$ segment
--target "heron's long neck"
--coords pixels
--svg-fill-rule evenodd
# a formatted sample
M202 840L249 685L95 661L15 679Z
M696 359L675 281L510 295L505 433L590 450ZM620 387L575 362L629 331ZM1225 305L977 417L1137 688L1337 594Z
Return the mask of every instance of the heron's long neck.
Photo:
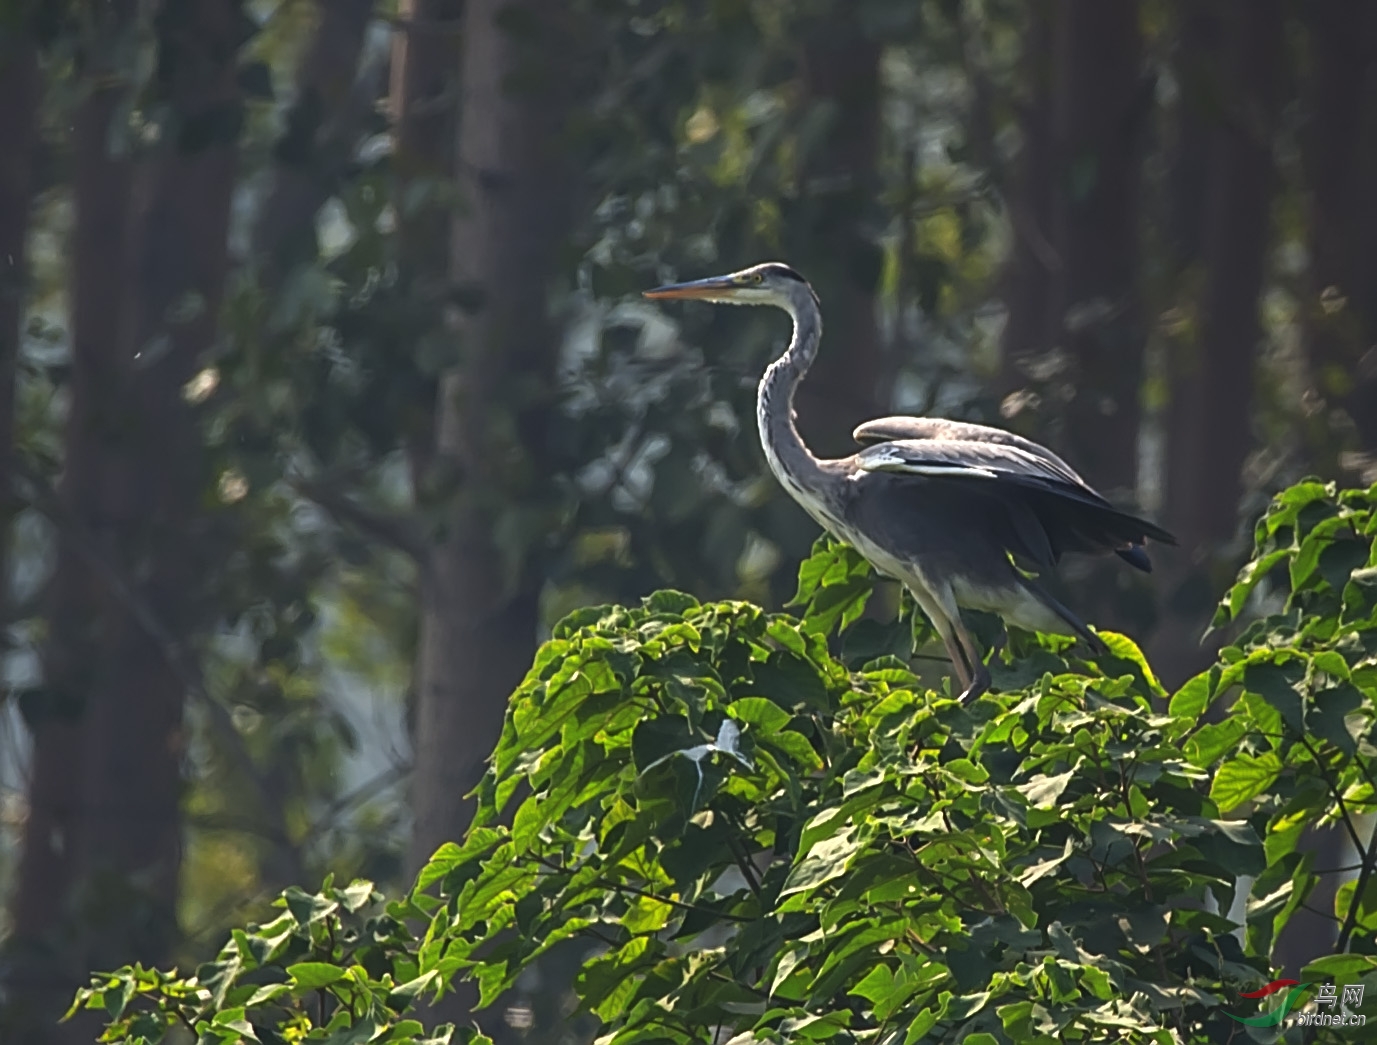
M806 499L808 489L817 490L823 485L815 481L821 474L818 461L805 445L796 428L794 417L794 393L816 357L822 327L821 318L815 306L790 310L794 323L793 337L786 351L766 371L758 387L757 416L761 442L771 469L788 490L811 514L815 514Z

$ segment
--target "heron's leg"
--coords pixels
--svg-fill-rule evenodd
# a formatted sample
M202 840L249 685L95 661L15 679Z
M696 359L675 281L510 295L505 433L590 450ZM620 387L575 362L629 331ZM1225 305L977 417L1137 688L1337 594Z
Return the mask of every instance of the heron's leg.
M1010 637L1007 623L1004 626L992 644L990 651L992 658L1002 652L1008 644Z
M977 699L990 688L991 678L988 668L981 657L973 638L958 615L952 622L954 632L963 652L971 666L970 682L959 698L962 703L968 703Z
M951 590L933 592L913 584L908 584L909 590L931 621L943 642L957 681L963 693L968 692L973 685L978 658L973 664L965 648L959 640L960 618Z
M972 675L966 659L965 651L948 628L939 626L938 631L942 638L955 675L958 683L963 691L968 690L972 683Z

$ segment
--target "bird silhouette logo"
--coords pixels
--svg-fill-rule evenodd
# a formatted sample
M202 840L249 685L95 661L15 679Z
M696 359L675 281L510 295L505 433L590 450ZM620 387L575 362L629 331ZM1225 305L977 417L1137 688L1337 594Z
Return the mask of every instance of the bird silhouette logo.
M1273 980L1258 990L1240 993L1240 997L1248 999L1260 999L1286 990L1279 1006L1270 1012L1255 1017L1247 1018L1226 1014L1238 1023L1255 1027L1277 1027L1298 1004L1302 994L1312 984L1308 982L1303 983L1290 979Z

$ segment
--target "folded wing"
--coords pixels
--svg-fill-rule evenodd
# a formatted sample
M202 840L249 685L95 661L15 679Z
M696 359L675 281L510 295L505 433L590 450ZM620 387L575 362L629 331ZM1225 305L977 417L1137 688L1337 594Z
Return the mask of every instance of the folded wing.
M1089 490L1089 485L1060 457L1034 441L1002 429L966 422L900 415L871 420L860 425L853 432L853 438L863 446L892 442L922 441L982 443L1015 448L1044 462L1047 466L1069 482Z
M978 496L996 510L1000 505L1019 539L1009 550L1041 566L1054 565L1066 552L1114 552L1135 567L1149 572L1151 566L1142 545L1149 539L1175 544L1172 535L1154 524L1115 508L1057 457L1034 443L995 429L915 418L871 422L878 425L900 420L909 431L926 427L935 434L926 437L898 439L871 445L854 456L858 480L866 473L906 475L960 488L965 496ZM1005 438L967 439L961 435L989 433ZM869 425L857 430L858 439Z

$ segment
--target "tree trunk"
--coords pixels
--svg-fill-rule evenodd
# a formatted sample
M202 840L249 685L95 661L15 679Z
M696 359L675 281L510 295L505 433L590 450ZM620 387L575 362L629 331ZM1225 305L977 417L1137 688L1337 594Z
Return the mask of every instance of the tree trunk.
M1311 73L1305 96L1308 119L1302 141L1302 156L1310 193L1311 293L1304 314L1310 360L1319 393L1350 416L1362 449L1377 452L1377 271L1377 197L1371 189L1377 178L1377 8L1360 0L1316 0L1301 7L1308 29Z
M1022 147L1008 196L1013 245L1005 276L1008 310L998 387L1004 419L1031 435L1051 438L1085 477L1113 500L1130 503L1136 494L1146 333L1139 287L1141 166L1152 95L1144 70L1137 0L1107 4L1089 0L1040 0L1030 8L1023 59ZM1115 562L1070 562L1064 579L1075 587L1074 605L1102 627L1141 633L1151 625L1151 598L1142 593L1142 581Z
M1052 124L1057 156L1057 181L1053 196L1053 214L1062 266L1052 297L1058 306L1062 341L1074 365L1074 392L1066 414L1068 450L1087 480L1111 497L1132 496L1136 489L1145 334L1138 288L1140 166L1147 112L1138 3L1070 0L1059 7L1052 50L1062 74L1054 94Z
M1175 113L1175 133L1171 148L1168 210L1169 248L1177 277L1201 259L1210 180L1212 128L1220 113L1222 85L1219 66L1223 30L1213 4L1190 0L1178 0L1175 11L1177 42L1173 71L1180 87Z
M241 16L239 0L165 3L155 15L162 89L166 90L176 131L138 179L133 207L132 312L113 388L99 390L109 403L101 412L115 430L82 432L103 441L100 516L90 528L99 546L118 559L126 576L141 581L140 594L175 642L184 649L204 622L198 595L214 554L207 545L201 498L207 486L194 414L181 393L214 340L227 266L227 239L241 109L235 75ZM105 588L101 671L87 709L86 773L88 825L83 873L134 883L155 917L121 918L93 941L92 956L98 965L164 953L175 932L175 902L180 864L180 766L185 750L182 717L187 684L169 650Z
M1052 293L1061 267L1052 214L1053 155L1052 108L1056 73L1052 50L1055 13L1050 0L1032 0L1022 63L1022 95L1019 118L1021 143L1007 200L1013 243L1003 277L1008 315L1002 339L999 390L1002 398L1024 387L1029 377L1023 370L1030 357L1042 355L1057 345L1058 334ZM1005 399L1008 417L1021 412L1021 403Z
M12 468L15 378L27 286L26 245L33 188L34 153L37 142L37 118L41 100L36 45L32 37L22 30L0 41L0 141L6 144L0 159L0 577L8 577L9 532L14 513Z
M532 0L518 5L495 0L468 0L464 9L460 132L456 162L464 208L453 229L451 272L479 306L456 322L463 363L443 377L436 429L436 453L444 470L459 478L460 489L422 572L423 618L418 670L411 864L420 865L441 843L461 837L473 813L465 794L476 784L499 734L507 697L524 676L535 648L539 581L524 562L502 557L496 540L504 509L531 502L543 482L539 465L547 396L530 393L531 384L549 387L559 335L545 307L569 221L569 176L559 135L572 91L551 70L569 69L570 19L561 0Z
M393 161L397 183L399 281L413 298L419 329L438 330L442 324L443 307L450 293L449 261L451 209L445 205L445 187L453 183L456 160L455 136L459 104L460 36L456 29L463 11L463 0L403 0L399 16L406 27L394 37L390 92L394 133ZM435 450L435 396L438 383L431 381L406 428L412 477L420 500L430 498Z
M162 149L139 172L108 153L109 127L120 100L113 89L98 88L84 105L77 131L77 226L75 238L72 405L68 423L58 570L53 589L52 626L44 660L47 691L36 716L33 791L47 811L29 825L19 899L28 938L44 943L67 936L55 965L54 998L64 1003L88 969L165 961L175 936L181 849L181 763L184 756L183 706L187 685L179 660L198 634L200 580L211 568L200 503L205 484L194 417L181 392L213 338L226 268L226 243L240 113L235 73L242 23L238 0L167 3L154 15L159 57L157 86L167 99L169 119ZM46 1040L90 1041L91 1026L78 1019ZM151 630L135 601L161 625ZM108 582L108 573L120 574L128 589ZM26 900L36 892L40 907L29 912Z
M1271 145L1280 94L1276 71L1282 61L1282 14L1278 1L1225 0L1214 7L1219 26L1210 34L1223 42L1217 65L1222 70L1221 105L1210 129L1210 163L1202 246L1203 291L1196 339L1180 338L1170 346L1171 395L1168 420L1165 521L1181 542L1162 580L1169 614L1156 640L1158 670L1171 685L1198 670L1212 657L1197 644L1221 584L1236 563L1219 555L1237 535L1243 465L1252 445L1253 378L1261 327L1259 302L1269 241L1271 199L1275 180Z
M1090 0L1064 0L1033 6L1024 60L1027 99L1021 117L1024 141L1009 206L1014 241L1007 281L1009 304L1000 386L1002 415L1028 434L1050 438L1093 485L1114 501L1131 503L1136 494L1146 333L1139 284L1141 167L1152 98L1151 81L1145 76L1137 0L1106 4ZM1071 562L1064 581L1075 586L1074 605L1102 627L1141 633L1150 623L1151 599L1140 593L1141 581L1116 562ZM1015 421L1026 410L1044 422Z
M816 285L827 310L828 339L833 349L820 354L812 377L799 391L800 425L814 448L825 456L843 456L855 450L850 431L886 406L879 389L882 366L881 342L875 316L875 299L883 262L882 250L864 225L878 190L878 162L881 126L879 68L880 44L865 33L857 0L838 0L808 27L802 54L804 108L827 107L827 132L804 160L802 202L789 227L798 229L790 251Z
M58 566L49 594L49 638L44 651L44 688L23 706L32 746L27 818L17 886L12 905L15 932L7 947L13 959L6 967L14 1012L8 1015L21 1038L38 1042L74 1040L53 1027L86 971L73 942L77 927L71 905L77 890L79 841L86 824L79 767L83 764L84 715L94 662L96 583L79 551L69 540L60 540ZM123 87L96 72L92 88L76 112L73 131L75 224L72 245L72 378L62 502L78 518L95 517L101 466L96 457L101 439L86 436L113 376L128 298L121 274L127 270L128 201L133 169L127 157L112 155L108 147L112 121L123 99ZM127 30L134 3L127 0L116 6L101 33L108 40Z
M0 141L7 143L0 157L0 507L0 577L8 577L10 526L13 516L14 384L28 284L26 248L33 189L33 165L41 91L36 42L24 26L0 42ZM6 946L9 972L0 991L9 1001L0 1012L0 1036L21 1038L61 1000L52 995L53 970L43 958L43 935L55 925L66 867L60 845L34 845L34 837L62 838L70 805L64 793L66 781L50 773L31 782L24 854L11 910L12 937ZM71 749L71 741L56 724L49 732L48 742Z

